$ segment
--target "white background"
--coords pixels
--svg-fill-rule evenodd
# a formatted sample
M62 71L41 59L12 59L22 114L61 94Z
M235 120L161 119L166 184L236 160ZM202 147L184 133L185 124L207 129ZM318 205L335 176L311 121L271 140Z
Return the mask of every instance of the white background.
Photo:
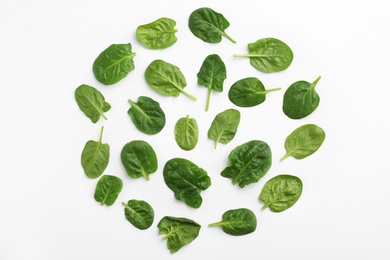
M388 245L390 240L389 165L390 130L389 73L390 47L388 1L310 1L306 0L286 1L193 1L173 0L115 1L90 0L86 1L2 0L0 4L0 87L1 126L0 131L0 260L39 259L298 259L390 259ZM80 155L86 141L97 140L102 124L106 127L102 141L111 145L111 158L105 173L119 176L124 182L123 190L114 206L102 207L92 198L97 181L88 179L81 168ZM266 141L273 151L273 166L263 179L242 189L231 184L231 180L220 176L220 172L227 166L227 156L234 147L253 139ZM207 170L213 185L202 193L203 203L199 209L193 209L176 200L163 181L162 169L166 161L174 157L187 158ZM294 52L294 62L285 72L264 74L251 67L248 59L233 58L232 53L247 53L247 44L265 37L275 37L287 43ZM133 45L136 69L117 85L104 86L95 80L91 68L96 56L111 43L129 43ZM282 213L260 210L259 194L266 180L283 173L292 174L301 178L304 184L303 195L293 207ZM161 96L146 84L142 73L153 59L162 59L178 66L186 77L188 84L186 90L199 98L195 102L181 94L178 98ZM316 88L322 100L317 110L305 119L291 120L284 115L281 109L283 93L290 84L298 80L314 81L320 74L322 78ZM145 140L153 146L158 156L159 168L149 181L127 177L119 158L123 144L137 139ZM193 10L206 5L223 14L231 23L226 32L238 41L234 44L225 38L218 44L208 44L193 36L187 25L188 17ZM327 137L322 147L314 155L302 160L289 159L279 162L284 153L284 140L296 127L313 122L326 130ZM136 129L127 114L129 98L136 99L143 94L160 102L167 116L166 126L157 136L147 136ZM174 255L169 252L156 227L159 220L166 215L191 218L202 225L199 237ZM154 51L143 48L135 38L136 27L161 17L170 17L177 22L177 43L166 50ZM267 88L281 87L282 91L270 93L263 104L252 108L236 108L227 98L228 89L235 81L248 76L259 78ZM223 93L212 93L209 113L204 111L207 89L197 85L196 75L205 57L213 53L219 54L226 64L228 72ZM207 224L218 221L226 210L245 207L255 212L258 220L257 230L251 234L239 237L229 236L217 228L208 228ZM89 84L101 91L113 108L105 115L109 118L94 124L80 111L74 99L74 91L80 84ZM240 109L242 119L236 137L227 145L220 144L215 151L212 140L207 139L207 130L216 114L228 108ZM143 231L136 229L124 218L122 202L131 199L144 199L155 208L155 221L150 229ZM172 129L177 120L187 114L197 119L200 129L199 143L193 151L185 152L176 145Z

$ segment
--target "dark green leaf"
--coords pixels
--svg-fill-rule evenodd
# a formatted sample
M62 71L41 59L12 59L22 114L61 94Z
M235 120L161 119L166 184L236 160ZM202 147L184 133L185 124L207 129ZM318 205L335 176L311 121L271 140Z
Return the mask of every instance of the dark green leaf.
M272 159L271 150L267 143L257 140L253 140L239 146L232 150L228 158L229 162L229 166L224 169L220 174L224 177L231 178L233 184L238 184L242 188L249 184L258 182L267 172L270 168L272 164Z
M107 175L103 175L99 180L97 184L94 196L95 199L98 203L99 201L101 205L107 204L105 205L109 206L113 205L122 189L123 184L120 178L119 178L115 176Z
M126 44L113 44L103 51L96 59L93 64L93 72L97 80L102 83L106 85L110 85L116 83L122 79L127 76L130 71L134 70L134 63L133 59L136 54L132 51L132 47L130 43Z
M152 224L154 220L154 211L152 207L145 201L141 200L129 200L127 204L123 202L122 201L122 205L126 208L124 208L124 213L127 220L134 226L139 229L144 230L149 228Z
M136 36L139 42L145 47L149 49L163 49L172 46L177 40L175 34L178 30L174 28L177 22L169 18L160 18L155 21L148 24L142 25L137 28L136 32Z
M90 120L95 123L99 120L100 116L107 120L106 116L103 114L111 108L110 104L106 102L104 96L96 89L90 86L84 84L80 86L75 90L75 98L77 103L79 107Z
M257 226L257 220L255 214L251 210L244 208L229 210L224 213L222 217L222 221L215 223L209 224L209 227L219 226L222 227L223 231L228 234L236 236L248 234L254 232Z
M211 184L210 178L207 174L207 172L190 161L185 159L179 158L175 158L168 161L165 165L163 170L163 174L164 180L167 186L174 192L175 198L185 203L189 206L195 208L199 208L202 203L202 198L200 194L202 190L206 190Z
M208 131L208 138L209 138L215 141L214 149L216 147L218 142L225 144L229 143L234 137L237 131L240 120L240 111L233 109L227 109L216 116L213 121Z
M269 207L271 211L276 212L281 212L293 206L297 201L301 195L303 187L302 181L298 177L290 175L279 175L266 182L263 188L259 197L259 200L265 204L262 209Z
M192 220L185 218L180 218L168 216L164 216L158 224L159 232L160 235L164 235L161 239L167 239L167 246L171 253L175 253L184 246L190 243L198 237L201 225Z
M175 125L174 131L175 135L175 139L180 148L187 151L194 149L198 141L198 126L196 121L194 118L190 118L188 114L185 118L180 118Z

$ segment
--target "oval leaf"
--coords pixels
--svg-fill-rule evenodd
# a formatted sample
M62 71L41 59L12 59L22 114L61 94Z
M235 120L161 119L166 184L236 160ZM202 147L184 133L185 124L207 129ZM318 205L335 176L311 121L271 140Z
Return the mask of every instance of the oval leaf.
M208 131L208 138L209 138L215 141L214 148L216 148L218 142L225 144L229 143L234 137L237 131L240 120L240 111L233 109L227 109L216 116L213 121Z
M198 136L199 132L197 123L195 119L191 118L190 118L188 114L185 118L180 118L175 125L174 131L175 135L175 138L176 142L181 149L188 151L194 149L198 141Z
M255 231L257 226L257 220L255 214L251 210L244 208L237 209L231 210L225 212L222 217L222 221L215 223L209 224L209 227L213 227L218 226L222 227L223 231L228 234L236 236L243 235L251 233Z
M129 200L127 204L123 202L122 204L125 208L124 209L124 213L127 220L134 226L139 229L143 230L147 229L153 224L154 218L154 211L152 207L146 201L140 200Z
M97 184L95 192L94 197L97 202L100 202L100 205L105 205L109 206L113 205L122 189L123 185L121 179L115 176L107 175L103 175L99 180Z
M169 18L160 18L155 21L148 24L142 25L137 28L136 32L136 36L139 42L145 47L149 49L163 49L172 46L177 40L175 34L178 30L174 28L176 26L176 22Z

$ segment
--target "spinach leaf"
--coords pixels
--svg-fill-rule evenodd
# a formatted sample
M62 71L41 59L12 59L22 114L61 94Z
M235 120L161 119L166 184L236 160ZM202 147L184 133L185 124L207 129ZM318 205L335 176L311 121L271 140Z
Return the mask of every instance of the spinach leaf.
M162 60L154 60L147 68L145 72L145 78L150 87L151 87L159 93L166 96L179 96L180 92L192 99L196 101L196 97L185 91L184 89L187 85L186 80L184 76L178 67L172 64L166 62Z
M293 59L293 53L289 46L283 42L277 39L273 38L263 38L253 43L249 43L248 46L249 54L234 54L234 57L246 57L250 58L250 64L258 70L266 73L283 71L289 67Z
M121 179L115 176L107 175L103 175L99 180L97 184L95 192L94 197L97 202L100 202L100 206L105 204L109 206L113 205L122 189L123 185Z
M163 170L163 174L164 180L166 184L174 193L175 198L185 203L189 206L195 208L199 208L202 203L202 198L200 194L202 190L206 190L211 184L211 180L206 171L196 165L192 162L188 160L180 158L175 158L168 161L165 165Z
M146 25L140 25L136 30L136 36L139 42L145 47L149 49L163 49L172 46L177 40L175 34L178 30L174 28L177 22L169 18L160 18Z
M157 170L158 166L158 162L156 154L152 147L148 143L144 141L139 140L135 140L126 144L123 148L121 152L121 160L124 167L128 176L132 178L136 178L143 177L147 180L150 180L149 175Z
M82 152L81 157L81 163L85 173L89 178L97 178L102 175L107 166L109 162L110 153L110 149L109 144L102 143L102 137L104 128L102 125L101 129L99 141L89 140L85 145Z
M264 102L266 98L266 94L273 91L279 90L282 88L276 88L265 90L263 83L258 79L253 77L249 77L240 80L234 83L231 87L228 93L229 100L234 104L240 107L252 107L260 104Z
M233 149L228 158L230 164L220 173L224 177L231 178L233 184L238 183L241 188L249 184L258 182L267 172L270 168L272 163L272 159L271 150L267 143L257 140L253 140L236 147Z
M77 103L79 107L90 120L95 123L99 120L100 116L107 120L107 117L103 114L111 109L111 105L105 101L104 96L96 89L90 86L83 84L78 87L75 91L75 98Z
M164 127L166 122L165 115L158 102L148 97L144 96L140 96L137 103L129 99L129 103L131 104L131 108L127 112L131 118L136 127L142 132L149 135L153 135L159 133Z
M180 218L169 216L164 216L158 224L159 232L160 235L164 235L161 239L167 239L167 246L171 253L175 253L184 246L190 243L198 237L200 229L201 229L201 225L190 219L184 218Z
M280 159L281 161L290 156L294 157L296 159L302 159L308 157L319 149L325 139L325 134L324 130L316 125L312 124L307 124L300 127L295 130L286 138L284 146L286 150L286 154Z
M206 111L208 111L210 100L210 95L212 90L219 92L223 92L223 83L226 78L226 67L224 63L221 59L216 53L211 55L207 56L202 65L197 75L198 79L198 85L204 86L208 88L207 100L206 105Z
M220 226L225 233L236 236L243 235L251 233L255 231L257 226L257 220L255 214L251 210L244 208L240 208L238 209L229 210L224 213L222 217L222 221L214 223L207 225L210 227Z
M139 229L144 230L149 228L152 224L154 220L154 211L152 207L146 201L140 200L129 200L127 204L123 202L122 201L122 205L126 208L124 208L124 213L127 220L134 226Z
M230 40L234 43L236 43L235 40L225 33L225 29L226 29L231 25L227 20L222 14L218 13L213 10L209 8L203 7L205 8L200 8L192 12L190 16L188 25L190 30L195 36L204 41L210 43L217 43L221 42L223 36Z
M290 175L279 175L267 181L262 190L259 197L259 200L264 203L263 210L268 207L269 207L272 212L281 212L293 206L297 201L301 195L303 187L302 181L298 177Z
M175 125L174 129L175 137L176 142L181 149L188 151L194 149L198 141L198 136L199 132L197 123L195 119L191 118L190 118L188 114L185 118L180 118Z
M283 104L283 111L285 115L292 119L300 119L305 117L312 113L318 106L320 102L320 98L318 94L315 89L316 86L321 77L320 76L312 83L304 81L299 81L292 84L286 91L284 95Z
M208 138L209 138L215 141L214 148L216 148L218 142L225 144L229 143L234 137L237 131L240 120L240 111L233 109L228 109L216 115L208 131Z
M106 85L111 85L118 82L122 79L126 77L130 71L134 70L134 63L133 59L136 54L132 51L132 47L130 43L126 44L112 44L102 52L100 54L95 60L93 64L93 72L97 80L102 83Z

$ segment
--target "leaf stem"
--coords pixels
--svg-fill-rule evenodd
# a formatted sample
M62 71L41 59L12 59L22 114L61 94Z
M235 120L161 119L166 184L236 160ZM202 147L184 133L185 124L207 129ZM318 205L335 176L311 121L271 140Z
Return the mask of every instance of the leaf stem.
M291 152L288 152L279 160L282 161L288 157L289 155L290 157Z
M180 91L185 95L195 101L197 100L197 98L186 91L182 88L180 88Z
M102 139L104 128L104 126L101 127L101 128L99 140L99 143L102 143Z
M221 222L214 222L216 223L212 223L207 226L209 227L213 227L222 225L221 224Z
M223 35L227 38L234 43L236 43L236 40L235 40L231 37L225 33L222 33L222 35Z
M205 111L208 111L209 107L210 100L211 90L211 84L208 88L207 98L206 103L206 107Z
M279 87L277 88L268 89L265 91L266 93L280 90L282 89Z
M310 90L314 89L316 85L321 78L321 76L319 76L310 86Z

